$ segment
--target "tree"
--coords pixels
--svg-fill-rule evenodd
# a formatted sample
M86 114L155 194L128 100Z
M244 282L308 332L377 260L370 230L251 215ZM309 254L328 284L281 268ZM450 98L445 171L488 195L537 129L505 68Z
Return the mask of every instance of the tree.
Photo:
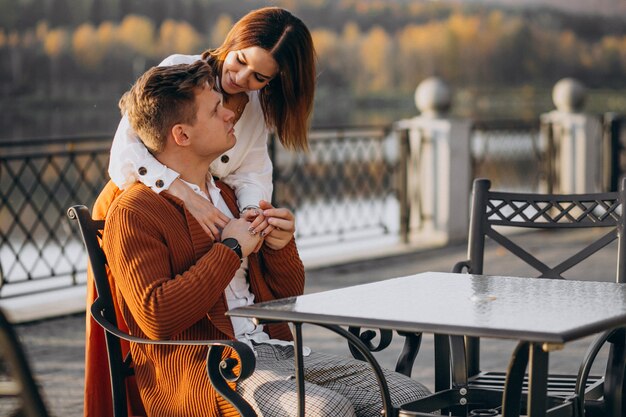
M90 23L85 23L78 27L74 32L72 39L72 48L75 60L86 69L93 70L97 69L102 63L104 55L104 50L100 47L99 42L98 35L94 27Z
M210 40L211 44L208 48L215 48L221 45L224 41L228 32L229 32L233 25L233 21L230 15L225 14L221 14L214 25L211 31L210 36Z
M155 27L151 20L145 17L136 15L129 15L124 18L119 27L118 32L118 37L119 41L133 52L137 53L143 56L152 56L155 48Z
M69 36L66 30L61 28L53 29L48 32L44 41L44 51L51 59L55 59L59 57L68 50L69 44Z
M190 24L183 22L178 22L167 18L161 25L159 33L159 50L162 57L174 53L193 54L198 52L199 46L201 41L201 37Z
M364 37L360 46L360 59L362 66L362 70L358 75L360 89L364 91L376 92L380 93L391 88L391 79L390 75L391 71L389 59L392 54L392 43L390 38L383 28L375 25Z

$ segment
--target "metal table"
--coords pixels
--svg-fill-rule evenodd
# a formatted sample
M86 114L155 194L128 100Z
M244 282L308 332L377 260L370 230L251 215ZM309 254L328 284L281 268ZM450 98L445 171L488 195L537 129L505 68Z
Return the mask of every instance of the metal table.
M386 417L404 413L392 407L384 378L377 362L358 338L339 326L355 326L413 332L512 339L520 341L514 354L528 354L529 379L528 398L528 417L544 416L546 412L546 388L549 352L570 341L626 325L626 284L603 282L488 276L448 273L427 272L420 274L278 300L235 309L227 313L232 316L252 317L259 322L283 321L293 323L296 352L296 376L300 397L300 416L304 410L301 324L308 323L322 326L343 336L356 346L372 366L378 378ZM502 416L518 416L522 376L514 376L520 380L505 389ZM507 397L510 403L518 402L507 407Z

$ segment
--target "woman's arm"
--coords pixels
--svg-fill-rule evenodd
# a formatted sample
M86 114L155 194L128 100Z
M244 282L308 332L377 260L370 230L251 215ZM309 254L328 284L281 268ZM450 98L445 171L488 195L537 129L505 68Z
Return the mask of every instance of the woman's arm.
M123 116L114 137L110 155L108 171L112 181L121 189L125 189L139 180L157 193L168 189L173 181L177 178L178 174L159 162L146 148L132 128L127 117Z
M272 191L272 173L273 169L268 150L267 142L269 131L264 118L257 92L250 92L249 100L241 117L235 125L235 133L237 141L234 147L211 164L211 172L235 190L240 210L248 206L258 206L260 200L271 200Z
M260 210L256 210L261 200L271 200L273 188L272 183L273 166L268 152L267 141L269 132L265 122L258 98L258 94L251 92L249 101L242 117L235 126L237 141L236 146L214 162L211 166L211 172L235 190L239 208L245 218L252 223L251 227L254 233L270 232L262 214ZM251 207L253 210L244 210ZM228 163L223 162L228 159Z

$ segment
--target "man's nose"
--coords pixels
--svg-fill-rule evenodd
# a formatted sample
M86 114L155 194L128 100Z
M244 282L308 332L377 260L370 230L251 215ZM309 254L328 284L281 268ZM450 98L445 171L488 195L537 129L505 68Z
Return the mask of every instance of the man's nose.
M233 120L234 120L235 113L231 110L225 107L222 107L223 111L224 109L223 119L224 121L229 122Z

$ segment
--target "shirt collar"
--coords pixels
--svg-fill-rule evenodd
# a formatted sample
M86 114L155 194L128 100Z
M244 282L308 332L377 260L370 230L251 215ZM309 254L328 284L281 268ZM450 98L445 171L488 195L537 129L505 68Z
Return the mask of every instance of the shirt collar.
M208 195L197 185L186 181L179 177L182 182L188 186L197 194L211 201L215 204L217 200L221 195L221 191L216 185L212 176L209 174L206 178L207 182L206 184L209 195Z

